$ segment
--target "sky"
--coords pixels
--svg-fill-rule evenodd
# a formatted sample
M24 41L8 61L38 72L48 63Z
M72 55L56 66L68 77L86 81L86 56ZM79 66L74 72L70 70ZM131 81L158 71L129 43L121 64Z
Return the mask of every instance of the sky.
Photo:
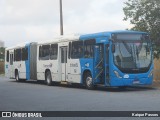
M36 41L36 42L48 40L52 39L60 34L59 0L0 0L0 40L5 41L5 47L10 47L20 43ZM129 21L123 21L124 16L123 9L125 0L62 0L63 5L64 35L77 34L81 34L101 32L105 31L120 30L124 30L131 27Z

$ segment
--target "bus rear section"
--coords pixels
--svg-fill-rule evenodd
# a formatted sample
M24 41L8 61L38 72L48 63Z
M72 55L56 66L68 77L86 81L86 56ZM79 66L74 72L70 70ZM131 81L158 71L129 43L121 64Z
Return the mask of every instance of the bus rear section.
M30 43L26 44L21 44L11 48L7 48L6 51L5 68L5 75L6 77L16 79L16 81L25 80L36 79L36 75L37 75L35 67L36 65L36 52L37 48L36 47L36 43Z

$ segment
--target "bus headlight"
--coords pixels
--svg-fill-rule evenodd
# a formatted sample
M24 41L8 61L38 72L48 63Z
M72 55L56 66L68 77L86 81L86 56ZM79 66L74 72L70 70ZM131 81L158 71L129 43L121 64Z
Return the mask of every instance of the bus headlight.
M115 77L122 78L118 72L116 71L114 71L114 74L117 76Z
M150 75L149 73L148 77L152 77L153 75L153 70L151 70Z

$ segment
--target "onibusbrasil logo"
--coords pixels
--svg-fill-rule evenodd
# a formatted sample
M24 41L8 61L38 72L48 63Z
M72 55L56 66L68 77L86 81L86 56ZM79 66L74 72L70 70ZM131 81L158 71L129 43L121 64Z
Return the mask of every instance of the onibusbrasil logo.
M2 112L2 117L42 117L42 114L40 113L26 112Z

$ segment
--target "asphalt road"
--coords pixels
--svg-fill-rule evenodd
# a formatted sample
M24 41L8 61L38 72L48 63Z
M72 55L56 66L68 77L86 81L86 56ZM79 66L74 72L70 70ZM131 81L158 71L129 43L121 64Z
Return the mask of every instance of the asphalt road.
M98 88L95 90L88 90L80 86L72 87L74 86L64 86L60 85L52 86L46 86L46 85L42 83L38 83L35 81L21 82L17 82L16 83L14 79L8 79L4 77L0 76L0 111L159 111L160 109L160 90L159 88L155 88L151 86L149 87L131 87L124 90L116 88ZM114 120L118 120L118 118L114 118ZM92 118L93 120L96 118ZM69 119L71 118L66 118Z

